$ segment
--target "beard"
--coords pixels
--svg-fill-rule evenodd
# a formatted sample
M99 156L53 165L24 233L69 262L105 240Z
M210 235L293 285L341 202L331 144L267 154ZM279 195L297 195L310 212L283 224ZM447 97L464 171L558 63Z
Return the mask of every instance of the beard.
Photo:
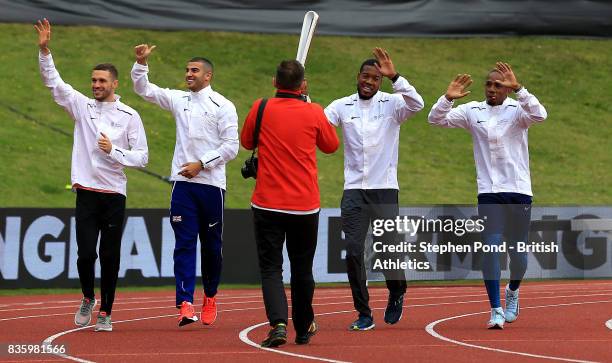
M109 93L102 93L98 96L97 97L94 93L94 99L98 100L99 101L104 101L109 95Z
M368 100L372 98L377 92L375 92L371 95L370 96L366 96L362 94L358 84L357 85L357 92L360 99L364 100Z

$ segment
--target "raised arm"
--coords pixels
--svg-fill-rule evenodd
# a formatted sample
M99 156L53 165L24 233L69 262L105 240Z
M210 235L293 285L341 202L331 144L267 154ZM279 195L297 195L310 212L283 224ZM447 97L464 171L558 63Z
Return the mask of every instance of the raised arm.
M63 81L55 67L51 53L49 48L49 44L51 39L51 23L46 19L39 20L34 26L38 33L39 59L39 67L42 79L45 86L50 89L55 102L66 109L76 121L76 104L79 99L87 103L88 98Z
M542 122L547 118L547 112L536 97L528 92L518 81L510 65L502 62L496 62L496 69L503 75L504 79L503 81L497 81L497 83L509 88L515 92L520 106L519 115L519 124L526 129L535 123Z
M456 108L452 108L455 99L463 98L471 92L466 89L472 84L471 76L466 74L459 74L450 83L445 94L439 98L432 108L428 116L428 122L433 125L448 128L460 128L469 129L469 121L464 107L460 106Z
M136 61L133 66L131 73L131 77L134 85L134 91L144 99L152 103L154 103L167 110L172 111L172 91L168 89L163 89L154 84L149 82L148 77L148 58L151 53L157 46L153 45L150 48L148 44L140 44L134 48Z
M396 102L395 107L395 117L398 122L403 122L409 117L423 109L424 105L423 99L413 86L402 76L397 72L393 63L387 51L378 47L373 50L373 53L378 63L375 65L382 75L390 79L392 83L394 94L398 94L402 96L403 102Z
M41 54L45 56L50 54L50 51L48 47L49 43L51 39L51 26L49 21L45 17L42 21L38 20L34 27L38 33L38 44Z

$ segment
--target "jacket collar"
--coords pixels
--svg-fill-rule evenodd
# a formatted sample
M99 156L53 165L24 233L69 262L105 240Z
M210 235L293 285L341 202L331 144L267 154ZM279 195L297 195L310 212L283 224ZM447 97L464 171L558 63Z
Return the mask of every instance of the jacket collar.
M494 106L490 105L485 101L487 100L481 101L485 108L486 107L490 109L505 109L510 105L514 104L516 102L513 98L509 97L506 97L506 98L501 105Z
M204 99L212 93L212 88L210 84L209 85L200 90L196 92L190 90L190 94L193 100L202 100Z
M116 107L119 108L122 104L120 101L121 96L117 94L115 94L115 100L110 102L102 102L95 99L92 99L93 102L90 102L90 105L96 107L103 109L106 108L112 108Z

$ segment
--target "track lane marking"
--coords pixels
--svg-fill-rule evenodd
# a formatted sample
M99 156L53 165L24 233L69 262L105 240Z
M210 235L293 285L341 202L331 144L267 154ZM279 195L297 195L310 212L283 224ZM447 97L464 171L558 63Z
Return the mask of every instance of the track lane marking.
M315 356L309 356L275 349L262 347L258 344L252 341L247 335L252 331L263 326L268 325L268 322L263 322L248 327L242 330L239 334L240 340L246 344L255 348L279 354L293 356L306 359L323 361L328 362L343 362L327 358ZM480 303L488 301L488 300L463 301L457 302L436 303L428 304L407 304L403 309L418 307L428 307L446 305L451 305L475 303ZM354 313L354 310L346 310L342 311L330 312L315 314L315 316L320 316L347 313ZM565 296L543 297L546 298L578 297L607 295L611 294L595 294L591 295L575 295ZM567 361L585 363L594 363L588 361L566 360ZM484 312L472 313L464 316L488 313L488 311ZM373 308L370 310L383 310L386 308L382 307L380 308ZM464 343L464 345L476 347L480 347L478 346ZM568 305L579 304L583 304L584 302L574 303ZM542 297L535 297L532 299L542 299ZM522 309L534 308L536 307L525 307ZM607 302L612 302L612 300L608 300ZM556 305L548 305L551 306L558 306Z
M432 322L425 327L425 331L433 337L453 344L480 349L503 353L519 355L529 357L580 363L593 363L593 361L582 360L560 357L542 355L508 350L500 349L491 347L472 344L456 340L443 336L435 331L435 326L440 323L456 319L477 315L486 314L491 313L488 310L483 312L478 312L459 315L454 316L441 319ZM612 300L606 300L604 301L580 302L534 306L522 307L522 309L534 309L552 307L604 303L611 303Z
M482 296L486 296L486 293L473 294L445 295L447 296L414 296L408 292L406 299L415 300L424 300L448 298L475 297ZM68 308L77 308L79 304L68 305L51 307L24 308L14 309L0 309L0 313L5 312L39 310L59 309ZM260 299L258 300L225 302L222 301L217 303L218 305L245 304L262 302L264 300ZM345 296L321 297L316 298L313 300L323 300L350 297L349 295L343 295ZM375 297L387 295L386 291L383 293L374 293L369 295ZM118 301L113 306L119 305L134 304L137 302L131 302L127 303ZM560 291L556 291L549 294L556 294L553 297L571 297L571 295L561 296L558 295ZM590 296L609 295L607 294L593 294L589 295L574 295L577 296ZM158 302L166 302L169 300L159 300L155 301L148 301L149 303ZM612 290L595 290L599 292L608 292L612 293ZM134 308L133 310L144 309L146 308ZM539 297L543 299L550 298L552 297ZM119 311L131 310L131 309L116 310ZM1 318L0 321L4 321Z
M459 302L454 302L452 303L423 304L421 305L407 305L406 308L412 307L427 306L443 305L450 304L456 304ZM152 319L159 318L160 316L150 317L132 319L115 322L116 323L132 321L136 321ZM221 310L224 311L237 311L254 310L263 309L263 306L258 308L235 309L227 310ZM325 315L355 312L352 310L345 311L340 311L328 313L316 314L319 315ZM93 326L89 326L70 330L69 332L90 328ZM480 300L476 301L463 302L468 303L482 302L487 300ZM173 317L177 314L173 314L171 315L163 315L160 317ZM335 303L338 304L347 304L351 302L343 302L341 303ZM376 308L372 310L381 310L385 308ZM56 314L59 315L72 315L72 313L67 314ZM336 291L339 293L346 291L342 288L342 291ZM431 288L434 289L445 289L443 288ZM582 296L584 295L575 295L575 297ZM236 299L240 298L239 296L235 296ZM137 310L135 309L124 309L127 310ZM68 334L68 331L63 333ZM327 304L320 304L323 305L329 305ZM162 308L168 308L166 307L159 307ZM413 299L417 299L414 296ZM333 298L331 297L325 297L328 298ZM376 300L379 301L384 301L382 300ZM258 294L257 296L262 296ZM266 322L264 325L268 323ZM611 323L612 325L612 318Z
M0 318L0 322L33 318L40 318L58 316L73 315L73 312L69 312L65 313L61 313L37 315L20 316L7 318ZM458 304L484 302L489 300L469 300L463 302L459 301L431 304L405 304L404 309L410 307L421 307ZM559 298L585 297L594 296L605 296L612 295L612 293L608 294L591 294L587 295L583 294L577 295L566 295L546 297L533 297L523 296L522 300L536 299L540 300L544 299ZM114 311L119 311L123 312L128 311L153 310L174 308L174 306L158 306L156 307L133 308L125 309L114 309ZM317 303L313 304L313 306L318 306L339 305L353 302L339 302ZM226 309L222 311L241 311L263 309L263 307L259 307L257 308L235 309ZM470 296L484 296L487 294L480 294L476 295L462 295L463 297ZM369 300L373 303L387 301L385 300ZM417 299L408 297L408 301ZM351 296L342 296L342 298L348 298Z

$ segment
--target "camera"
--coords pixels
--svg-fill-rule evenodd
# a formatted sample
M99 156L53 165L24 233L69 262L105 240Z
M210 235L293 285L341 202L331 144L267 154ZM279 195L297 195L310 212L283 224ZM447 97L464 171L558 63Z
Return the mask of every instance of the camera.
M248 178L252 177L256 180L257 176L258 158L253 155L249 159L245 160L244 166L241 169L241 173L244 179L248 179Z

